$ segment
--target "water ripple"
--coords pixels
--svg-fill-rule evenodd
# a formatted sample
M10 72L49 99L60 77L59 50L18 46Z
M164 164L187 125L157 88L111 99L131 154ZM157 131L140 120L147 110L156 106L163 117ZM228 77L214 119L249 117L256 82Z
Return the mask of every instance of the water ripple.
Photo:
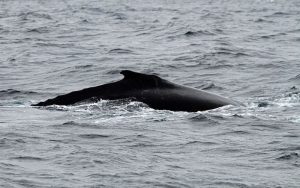
M299 98L299 47L299 4L298 0L282 1L263 0L238 1L234 0L220 1L143 1L127 2L74 0L70 1L15 1L0 1L0 149L0 187L287 187L296 188L300 184L298 175L299 163ZM130 69L147 73L155 73L173 82L209 91L239 101L245 105L228 106L205 112L187 113L151 109L144 104L131 101L119 101L93 100L69 106L51 106L43 108L29 107L32 103L74 90L111 82L121 78L119 72L123 69Z

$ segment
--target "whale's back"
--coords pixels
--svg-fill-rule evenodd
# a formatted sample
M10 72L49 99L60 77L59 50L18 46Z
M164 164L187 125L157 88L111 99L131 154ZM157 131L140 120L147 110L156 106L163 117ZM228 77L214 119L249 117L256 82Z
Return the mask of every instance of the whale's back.
M155 75L151 75L139 73L128 70L119 72L125 76L122 80L115 82L71 92L67 94L58 96L36 104L32 106L62 105L68 105L83 101L91 98L113 100L127 98L143 102L155 109L178 111L202 111L220 107L225 105L234 104L234 102L230 100L220 96L200 90L195 89L172 83Z

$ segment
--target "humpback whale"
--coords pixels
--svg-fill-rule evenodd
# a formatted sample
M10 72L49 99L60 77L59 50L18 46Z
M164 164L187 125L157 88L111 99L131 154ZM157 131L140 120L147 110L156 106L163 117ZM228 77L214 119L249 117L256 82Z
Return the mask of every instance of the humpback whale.
M124 70L120 72L125 77L118 81L94 87L87 88L62 95L56 97L33 105L34 106L63 105L69 105L90 99L94 99L115 100L128 98L135 101L139 101L145 103L151 108L160 110L183 111L192 112L209 110L212 109L227 105L235 105L236 103L229 99L204 91L180 85L171 82L152 74L144 74L128 70Z

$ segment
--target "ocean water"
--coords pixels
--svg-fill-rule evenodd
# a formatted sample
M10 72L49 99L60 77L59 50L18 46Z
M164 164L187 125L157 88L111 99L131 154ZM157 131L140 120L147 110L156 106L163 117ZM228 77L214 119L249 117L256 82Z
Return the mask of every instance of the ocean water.
M0 187L199 187L232 187L251 188L282 187L295 188L300 187L300 1L294 0L198 0L131 1L61 0L0 0ZM31 104L65 93L122 79L119 72L125 69L158 75L173 82L218 94L243 103L243 106L228 106L204 112L189 113L154 110L141 103L132 101L102 101L70 106L51 106L43 108L31 107Z

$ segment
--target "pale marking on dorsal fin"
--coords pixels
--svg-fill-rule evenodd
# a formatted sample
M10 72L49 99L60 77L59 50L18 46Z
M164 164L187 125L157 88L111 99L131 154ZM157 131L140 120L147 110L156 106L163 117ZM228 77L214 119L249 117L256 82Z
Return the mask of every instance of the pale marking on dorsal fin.
M123 80L133 80L144 85L144 86L153 87L157 87L161 84L162 80L161 78L155 75L147 74L140 73L128 70L124 70L119 73L125 76Z
M124 79L141 79L141 80L145 79L149 80L154 79L152 80L161 79L158 76L149 74L145 74L132 71L128 70L123 70L119 73L123 75L124 75Z
M145 74L128 70L123 70L119 73L125 76L124 77L123 80L133 80L138 83L145 85L143 86L153 87L172 88L176 86L172 83L164 79L163 79L156 75L150 74Z

